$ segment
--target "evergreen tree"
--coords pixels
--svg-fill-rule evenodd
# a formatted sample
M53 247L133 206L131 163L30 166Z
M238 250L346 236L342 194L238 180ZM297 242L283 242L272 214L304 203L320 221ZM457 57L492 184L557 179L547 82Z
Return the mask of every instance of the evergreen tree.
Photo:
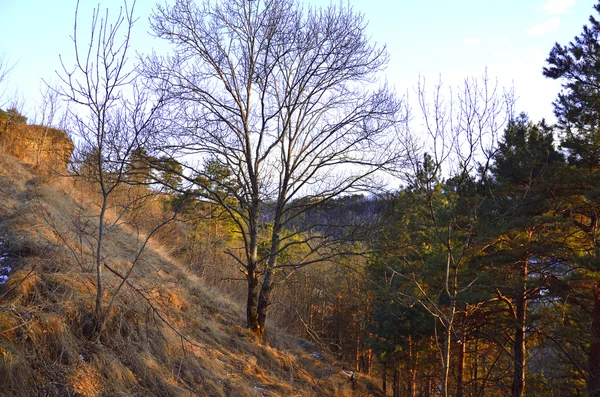
M543 74L551 79L561 79L563 90L554 103L554 112L558 120L558 125L565 133L562 145L569 153L569 159L572 164L580 164L591 169L599 169L600 163L600 22L591 15L589 19L590 25L583 27L583 32L565 47L557 42L551 51L547 60L548 66L543 69ZM600 14L600 2L593 7Z
M369 343L383 369L383 381L386 386L387 372L393 375L392 387L394 396L399 395L401 386L400 374L403 369L410 375L402 377L410 396L416 395L417 389L425 387L417 380L422 380L430 371L422 366L417 365L416 350L422 351L424 347L434 343L434 321L419 302L422 295L414 283L415 278L419 282L428 279L428 283L438 286L441 282L438 271L427 264L434 252L434 241L432 225L429 220L425 197L412 187L397 193L388 199L388 203L375 243L375 255L368 268L367 274L372 283L374 299L369 327L370 335ZM438 186L436 190L439 196L439 183L433 183L437 178L426 169L430 163L425 155L419 178L423 182ZM429 360L437 358L428 356Z
M490 263L490 267L499 271L494 274L502 276L492 281L497 297L497 301L503 305L512 329L509 334L513 360L512 397L522 397L525 392L528 330L533 329L528 315L530 301L540 301L548 277L556 267L555 250L558 245L550 231L555 226L552 215L552 200L547 193L552 188L558 168L563 162L563 156L554 147L552 129L543 122L536 124L531 123L525 114L521 115L510 123L495 155L492 169L492 178L488 183L491 198L485 216L490 217L488 224L492 225L482 260Z
M566 46L556 44L547 59L548 65L543 71L548 78L561 79L564 91L560 94L554 104L559 127L564 131L562 146L568 151L570 167L565 170L559 194L561 206L558 210L564 218L569 220L568 229L562 232L572 254L569 259L570 263L575 269L567 283L556 283L556 290L569 295L571 302L575 302L587 312L590 317L591 325L587 385L590 396L600 396L600 234L598 230L598 217L600 210L600 109L600 22L591 16L589 20L590 24L584 27L582 33ZM600 14L600 2L593 7Z

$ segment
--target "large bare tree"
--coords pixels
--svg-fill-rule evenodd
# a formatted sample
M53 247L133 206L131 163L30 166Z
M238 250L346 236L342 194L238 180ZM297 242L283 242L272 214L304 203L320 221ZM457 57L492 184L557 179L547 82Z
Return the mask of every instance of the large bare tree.
M188 180L202 181L198 191L206 199L218 204L234 221L243 242L243 249L229 252L244 274L248 284L247 307L247 326L262 337L273 287L288 274L302 267L347 252L328 232L332 224L318 226L315 222L296 222L301 215L338 196L370 189L374 184L378 173L396 162L395 135L404 118L403 103L378 77L388 60L386 48L369 43L364 17L347 6L303 9L297 0L240 0L206 1L200 5L190 0L178 0L171 6L159 6L151 19L153 34L170 42L175 50L169 58L148 58L147 73L164 87L175 104L182 131L170 144L181 152L210 160L209 167L194 166L189 162ZM304 254L292 260L282 260L286 251L300 245L308 247Z

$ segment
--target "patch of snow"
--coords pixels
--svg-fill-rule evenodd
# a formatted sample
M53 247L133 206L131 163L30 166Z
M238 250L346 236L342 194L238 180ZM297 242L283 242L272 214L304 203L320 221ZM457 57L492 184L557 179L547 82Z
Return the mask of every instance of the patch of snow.
M8 265L0 265L0 285L4 284L8 281L9 275L12 270L12 267ZM3 246L5 241L7 237L6 233L5 235L0 235L0 263L9 259L9 257L8 253L4 252L3 251Z

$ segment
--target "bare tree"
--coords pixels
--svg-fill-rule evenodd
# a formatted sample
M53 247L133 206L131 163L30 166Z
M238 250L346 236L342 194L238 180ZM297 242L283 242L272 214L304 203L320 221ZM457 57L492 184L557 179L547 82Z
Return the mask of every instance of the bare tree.
M220 206L234 222L243 242L241 251L228 251L247 279L247 326L262 337L274 286L293 271L316 261L323 261L346 252L328 233L332 225L320 225L310 222L297 229L290 227L300 216L338 196L373 188L378 173L398 160L393 133L404 116L402 103L385 84L372 88L388 60L386 49L369 43L364 17L343 6L303 10L297 1L267 0L227 0L196 5L192 0L177 0L173 6L158 7L151 20L153 32L173 45L175 54L168 58L153 57L147 60L147 74L164 86L180 112L181 132L174 143L180 152L211 159L209 167L197 167L188 162L188 181L201 181L199 194ZM300 245L308 247L306 255L289 262L280 261L286 251ZM261 232L264 236L264 250L259 250Z
M2 102L4 96L6 92L6 87L3 86L7 81L9 75L15 66L16 64L10 65L7 58L5 54L1 54L0 57L0 106L4 106L6 104Z
M54 127L64 129L66 121L67 112L61 108L59 88L51 87L47 85L41 93L42 97L40 105L36 106L35 123L42 127L39 132L41 135L38 139L39 144L34 159L34 165L40 168L43 158L43 154L47 149L48 137Z
M433 233L431 244L441 246L444 262L439 264L443 272L443 282L439 285L421 277L421 270L407 264L410 270L407 274L394 273L411 281L416 288L417 294L413 298L436 319L436 323L443 330L439 345L442 368L441 385L441 396L448 396L452 344L456 341L464 348L465 338L457 324L458 319L466 314L466 310L459 300L459 295L470 289L477 280L477 275L467 269L468 261L480 236L477 223L481 212L482 200L473 186L476 179L489 171L499 134L512 118L514 101L512 91L507 92L500 90L497 83L491 82L486 74L480 79L468 77L455 93L450 88L446 94L440 82L431 93L427 91L424 80L419 81L417 96L421 113L422 128L415 132L414 139L405 141L412 144L407 150L412 168L408 177L409 183L424 199ZM457 368L458 375L457 396L463 396L465 386L461 383L464 367L464 349ZM438 193L439 178L447 177L445 200L440 204ZM418 146L422 150L414 150Z
M135 21L133 16L135 5L134 0L129 7L125 1L116 17L111 20L108 8L103 14L98 7L94 9L88 36L83 39L78 23L79 1L76 8L73 39L75 59L73 68L68 67L61 56L63 69L58 75L62 83L58 93L69 102L69 123L78 144L74 155L73 170L76 174L87 179L98 189L101 200L99 205L98 226L91 239L94 243L94 263L96 282L96 299L90 337L98 337L102 331L115 298L138 262L149 238L156 232L157 228L150 231L143 240L139 251L131 261L131 266L125 278L115 290L108 304L104 307L105 284L102 273L108 256L102 248L109 233L121 224L126 213L135 203L115 203L110 200L120 187L127 183L127 171L133 154L137 149L146 147L155 133L161 129L159 117L162 101L154 97L139 83L136 69L129 66L128 59L132 28ZM133 201L139 201L140 197L134 197Z

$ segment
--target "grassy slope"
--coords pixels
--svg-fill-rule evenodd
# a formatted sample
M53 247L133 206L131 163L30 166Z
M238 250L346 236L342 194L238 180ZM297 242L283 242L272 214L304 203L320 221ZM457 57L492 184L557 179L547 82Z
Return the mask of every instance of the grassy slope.
M74 396L363 396L376 395L367 379L363 379L353 388L337 367L315 358L310 344L289 337L271 328L269 343L259 343L243 327L242 309L212 290L152 244L130 280L136 289L125 287L117 300L104 336L96 343L89 342L82 336L82 321L91 310L95 292L89 247L77 237L74 228L93 227L94 213L92 204L86 202L69 179L40 177L13 157L0 153L0 234L7 236L7 243L0 250L8 251L13 269L8 283L0 289L0 396ZM121 228L112 233L106 245L111 255L110 264L123 272L140 242L135 235ZM119 279L107 274L108 289L113 291Z

